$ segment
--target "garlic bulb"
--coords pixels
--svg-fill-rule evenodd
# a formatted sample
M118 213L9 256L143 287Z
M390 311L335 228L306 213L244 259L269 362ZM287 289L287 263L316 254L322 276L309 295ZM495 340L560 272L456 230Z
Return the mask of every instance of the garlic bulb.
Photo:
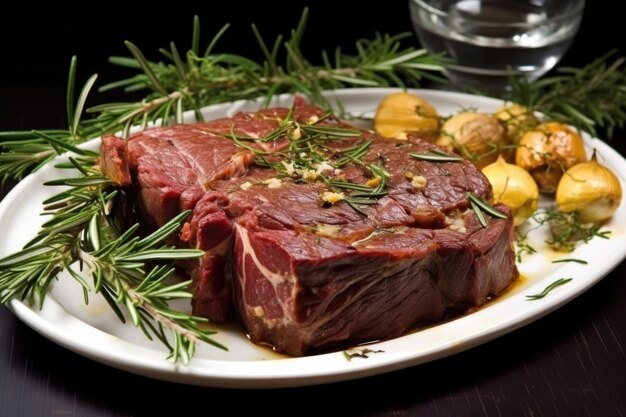
M581 163L569 169L559 182L556 194L556 200L559 210L566 212L576 212L581 223L601 223L611 218L621 202L622 194L621 186L618 178L610 169L598 163L594 154L591 161Z
M487 114L472 112L462 112L452 116L443 124L440 136L436 143L441 146L456 150L464 157L471 160L480 168L484 167L495 161L502 152L503 146L508 145L508 139L505 127L498 119L491 115Z
M563 123L555 122L542 123L534 130L526 132L522 137L516 150L515 163L530 172L537 183L541 192L548 193L554 193L565 170L577 164L586 160L586 155L583 140L580 135Z
M494 116L505 124L509 138L516 144L525 132L534 128L539 124L538 120L530 110L524 106L514 103L502 107L495 112Z
M489 180L492 186L493 190L494 199L496 203L503 203L511 208L515 226L518 226L528 219L538 208L539 192L537 185L531 175L524 169L516 165L507 163L501 156L497 161L483 168L482 172Z
M408 133L414 133L418 136L425 139L433 140L438 136L440 124L438 113L434 107L427 101L416 95L405 92L400 92L385 97L379 104L374 119L374 128L376 132L382 136L406 140Z

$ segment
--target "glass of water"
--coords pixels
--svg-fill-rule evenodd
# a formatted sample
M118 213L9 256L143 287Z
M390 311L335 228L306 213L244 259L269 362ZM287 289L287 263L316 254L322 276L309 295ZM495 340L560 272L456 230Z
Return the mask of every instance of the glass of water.
M524 77L532 82L555 66L570 46L581 22L585 0L409 0L411 15L417 34L423 46L431 53L445 52L454 62L446 66L445 74L458 89L474 88L493 93L506 91L509 86L510 77Z

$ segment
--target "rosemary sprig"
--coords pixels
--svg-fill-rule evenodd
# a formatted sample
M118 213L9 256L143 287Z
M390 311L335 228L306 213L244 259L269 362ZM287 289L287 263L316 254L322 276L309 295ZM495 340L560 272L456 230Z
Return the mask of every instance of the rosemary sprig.
M332 56L323 51L320 65L311 64L301 51L300 43L303 38L308 17L308 10L304 9L301 20L285 42L280 35L270 48L253 24L253 33L265 57L264 61L259 63L243 56L216 52L216 47L230 25L225 25L217 32L203 53L200 48L200 20L194 17L191 47L183 55L174 43L159 50L165 62L152 61L132 42L125 42L132 57L111 57L110 62L139 72L128 78L116 81L100 87L99 91L121 88L128 92L145 91L145 96L140 102L121 102L101 104L86 110L93 118L82 120L86 98L97 77L93 75L74 102L76 58L71 59L66 105L69 129L32 132L0 132L0 176L3 180L12 179L20 180L28 173L41 168L65 149L58 144L63 143L75 145L106 133L119 131L126 138L132 126L146 127L152 123L170 124L183 122L183 111L193 110L197 120L202 121L201 107L241 99L264 97L266 105L274 95L290 92L304 94L310 101L330 107L321 94L323 90L354 86L418 86L423 79L444 81L435 74L443 69L444 58L439 55L429 55L424 49L402 48L402 41L414 35L407 33L393 36L376 34L372 40L362 39L355 42L356 53L350 56L337 49Z
M600 226L593 224L584 224L580 222L576 213L565 213L554 207L537 210L531 217L536 224L524 231L516 230L516 259L520 263L524 254L532 255L538 251L527 242L528 237L531 232L539 228L547 226L550 236L545 242L551 249L561 252L571 252L581 243L587 243L595 237L609 239L611 231L607 230L601 230ZM553 263L566 262L577 262L585 265L587 262L583 260L571 258L562 259L553 261Z
M155 337L165 344L170 351L169 359L186 363L194 353L197 342L202 341L224 348L210 337L212 333L197 327L207 319L175 311L168 306L169 300L190 298L191 294L186 291L189 281L170 284L166 282L174 270L172 263L177 260L201 257L204 251L189 249L177 249L162 243L177 230L189 213L182 213L147 237L141 238L136 234L139 224L122 233L118 231L110 210L118 191L112 188L112 182L100 173L96 167L80 166L81 177L51 181L46 185L63 185L70 188L44 201L44 214L51 217L43 225L38 235L19 252L0 259L0 302L5 303L14 298L37 300L41 309L50 285L62 271L67 271L83 288L86 304L90 292L101 294L121 320L125 321L124 310L135 324L151 339ZM83 278L85 273L93 279L91 285ZM79 165L74 159L69 165Z
M338 169L350 163L362 165L362 159L369 151L372 141L368 140L352 148L346 149L340 152L341 156L335 161L335 165Z
M451 155L441 151L434 149L426 152L412 153L411 152L410 156L418 160L433 162L459 162L464 161L462 157L455 155Z
M624 64L626 58L620 57L610 62L614 54L614 50L598 58L582 68L563 67L556 70L557 75L530 82L520 79L512 79L512 90L506 99L522 104L532 110L542 112L548 119L561 121L571 124L596 136L600 133L600 128L607 137L612 137L614 130L624 128L626 121L626 68Z
M588 262L584 260L575 258L565 258L563 259L553 260L552 263L568 263L570 262L582 264L584 265L588 264Z
M531 301L541 299L548 295L552 291L556 288L565 284L573 280L572 278L560 278L549 285L541 292L536 294L526 295L527 301Z
M565 213L553 207L544 210L540 210L534 213L532 217L539 226L548 225L551 237L546 242L551 248L558 251L569 252L573 251L579 243L587 243L595 237L608 239L611 232L607 230L601 230L600 226L592 224L584 224L580 222L576 213Z
M496 209L491 206L481 198L472 192L468 192L467 195L470 202L470 206L474 212L476 217L479 222L483 227L487 227L487 223L485 218L483 212L493 217L503 219L507 218L506 214L503 213Z
M351 208L364 217L368 217L366 213L357 206L360 205L372 205L377 203L379 199L387 195L386 189L390 175L384 168L378 165L373 164L368 167L372 175L373 179L377 184L374 188L367 185L356 184L344 181L332 180L326 181L330 186L341 191L353 191L343 199Z
M35 146L43 154L35 170L59 154L70 151L76 155L58 166L65 168L73 168L79 173L79 177L48 181L45 186L64 186L68 189L44 201L44 215L50 216L37 235L19 252L0 259L0 304L15 298L37 302L42 308L49 286L64 270L82 286L86 304L90 292L101 294L121 320L126 321L123 310L148 338L157 338L170 350L169 358L173 361L188 362L195 352L196 344L202 341L224 348L211 338L212 332L207 332L197 327L207 319L172 310L168 305L169 300L190 298L191 294L185 290L189 282L169 284L167 281L174 271L173 264L176 260L201 257L204 251L189 249L177 249L163 244L164 240L177 230L188 213L183 213L143 239L136 235L138 224L123 232L118 227L111 211L118 193L110 179L103 175L96 164L97 154L75 146L82 139L79 119L95 77L91 77L84 86L75 106L72 106L75 77L76 60L72 59L70 71L67 103L70 125L67 131L33 131L30 135L23 133L13 134L14 141L4 141L2 157L18 162L3 171L4 179L34 169L27 159L20 160L21 154L12 149L21 149L14 139L24 140L27 148ZM84 274L92 278L93 284L87 284Z
M93 153L77 148L75 145L87 139L83 135L80 118L83 113L87 97L97 79L97 75L92 75L82 89L75 104L74 96L77 61L76 57L72 57L70 65L66 102L69 127L68 130L54 129L35 131L16 131L0 132L0 176L3 182L9 179L20 180L27 174L38 170L57 156L68 151L84 155L94 155Z
M99 113L96 124L109 130L121 129L126 133L131 125L140 121L144 124L162 117L163 123L169 123L176 110L176 122L182 110L194 109L197 118L201 120L200 108L207 105L241 99L264 97L266 105L277 94L288 92L302 93L315 103L328 105L321 93L325 90L353 86L417 86L422 79L443 81L431 73L442 71L443 56L437 55L428 55L424 49L401 48L402 40L412 35L407 33L394 36L377 34L372 40L361 39L356 42L357 55L347 55L337 49L332 59L327 52L322 52L322 65L313 65L303 54L300 47L308 18L308 9L305 8L299 23L285 43L282 36L278 37L270 47L253 24L253 32L265 59L261 64L242 56L214 52L217 44L228 28L228 24L219 30L204 53L200 53L197 43L200 29L198 17L194 19L192 48L185 54L187 60L182 60L177 47L172 43L169 48L160 50L166 62L149 61L134 43L125 42L133 57L110 57L111 63L142 71L129 78L117 81L101 87L101 91L122 87L125 91L149 90L148 96L140 103L116 103L100 105L88 110L94 113ZM284 55L284 65L278 60Z

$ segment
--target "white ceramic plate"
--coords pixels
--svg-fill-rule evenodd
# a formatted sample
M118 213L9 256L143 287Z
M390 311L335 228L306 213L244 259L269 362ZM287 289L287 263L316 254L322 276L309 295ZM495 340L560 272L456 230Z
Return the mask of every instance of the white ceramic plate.
M261 388L309 385L358 378L416 365L459 352L488 341L529 323L560 307L595 284L620 262L626 254L626 203L605 227L612 232L610 239L594 239L571 254L563 255L544 249L531 256L526 256L519 267L523 277L507 293L475 313L392 340L370 345L369 349L383 351L349 361L339 352L301 358L286 358L248 342L244 334L234 326L220 328L216 339L231 349L225 352L209 346L200 346L194 359L186 366L172 364L165 360L166 350L157 342L150 342L134 327L119 322L102 299L92 296L89 306L83 306L81 289L72 280L62 276L52 289L42 310L18 301L11 301L10 306L17 316L42 335L67 348L95 360L121 369L151 377L177 382L218 387ZM42 186L45 181L67 176L67 172L48 166L18 184L0 204L0 257L16 251L37 232L44 219L39 214L44 199L58 192L58 188ZM448 92L417 90L418 94L427 99L444 115L470 107L491 113L503 103L494 99ZM381 98L395 90L387 89L349 89L328 94L331 100L338 99L349 113L371 116ZM625 189L626 160L600 140L586 137L588 148L596 148L602 161L616 172ZM213 106L204 110L207 119L259 108L255 102L238 102ZM544 299L528 302L526 295L541 292L547 285L562 277L572 277L572 281L554 290ZM531 235L532 243L536 248L543 248L544 231L538 230ZM551 262L562 257L585 259L588 265ZM278 97L274 105L290 105L290 97ZM97 149L98 140L87 145Z

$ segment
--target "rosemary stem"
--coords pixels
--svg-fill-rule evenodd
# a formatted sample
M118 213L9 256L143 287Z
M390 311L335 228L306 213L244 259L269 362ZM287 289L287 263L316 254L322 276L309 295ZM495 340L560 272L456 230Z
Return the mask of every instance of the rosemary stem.
M169 101L174 101L178 100L184 96L184 93L180 91L176 91L164 96L160 97L156 99L143 103L142 102L141 109L143 113L145 113L150 111L155 108L157 108L161 106Z
M81 249L79 249L77 255L78 260L79 260L83 262L87 265L88 269L88 273L90 276L92 272L95 271L95 258L90 253L86 252Z
M33 154L31 157L32 160L40 161L45 159L56 153L52 150L45 150L47 151L43 151Z
M136 299L138 305L149 313L158 322L168 329L174 334L179 334L183 336L193 343L200 343L201 341L197 336L197 334L189 330L170 318L165 316L147 300L139 294L137 294L133 289L129 289L128 293L135 302Z

